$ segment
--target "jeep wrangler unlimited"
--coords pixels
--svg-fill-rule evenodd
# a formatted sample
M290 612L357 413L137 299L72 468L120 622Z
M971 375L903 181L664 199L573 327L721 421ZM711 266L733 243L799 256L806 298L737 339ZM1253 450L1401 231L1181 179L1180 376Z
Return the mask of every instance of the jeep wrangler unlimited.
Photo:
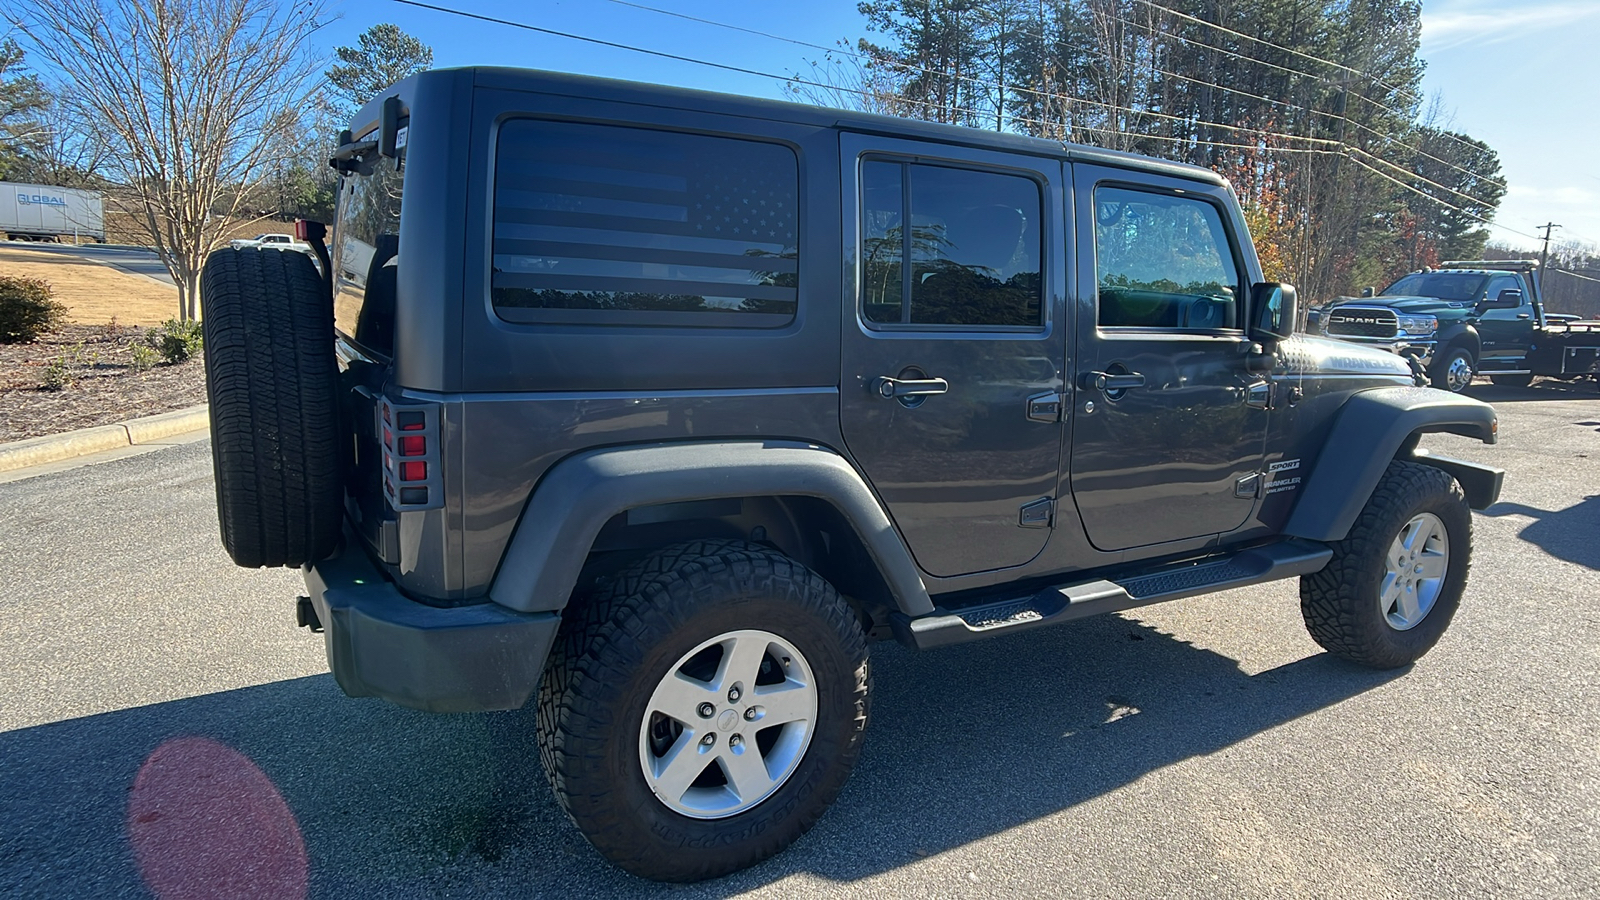
M541 759L557 799L590 842L617 865L649 878L686 881L731 872L780 851L822 816L856 761L870 715L869 642L888 638L924 650L1296 575L1307 628L1328 652L1374 667L1405 666L1439 641L1467 586L1472 509L1495 502L1503 473L1427 453L1418 441L1432 431L1496 441L1490 406L1418 385L1407 363L1390 353L1294 334L1294 289L1266 282L1229 186L1209 170L1059 142L775 102L532 71L465 69L426 72L399 83L359 113L332 162L343 173L335 223L300 228L317 254L219 249L204 270L206 352L221 540L238 565L305 567L299 621L322 633L332 673L345 692L433 711L504 710L535 703Z
M1539 293L1538 263L1530 260L1450 261L1403 276L1381 292L1364 289L1360 298L1341 297L1319 309L1309 310L1309 329L1338 339L1380 348L1415 359L1438 388L1458 393L1470 385L1475 375L1488 376L1494 384L1526 387L1538 375L1569 379L1600 376L1600 323L1546 315Z

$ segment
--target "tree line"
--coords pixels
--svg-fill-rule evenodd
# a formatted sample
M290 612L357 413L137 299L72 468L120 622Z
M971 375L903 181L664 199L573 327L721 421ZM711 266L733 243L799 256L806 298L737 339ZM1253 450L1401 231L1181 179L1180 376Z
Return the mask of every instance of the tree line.
M323 0L286 4L231 0L24 0L12 25L23 37L0 40L0 179L103 190L110 212L127 218L138 241L156 250L178 287L180 320L195 320L200 314L199 278L206 257L241 221L304 218L331 221L337 180L327 163L342 124L377 91L432 64L432 49L389 23L370 27L352 47L337 47L330 67L311 39L330 20ZM43 61L42 74L28 64L29 51Z
M859 5L867 33L795 75L788 88L798 99L1143 153L1208 166L1229 178L1243 203L1268 276L1294 282L1309 299L1321 300L1439 260L1480 256L1489 235L1485 227L1506 191L1497 154L1487 144L1451 128L1439 105L1421 95L1420 3L1387 0L952 0L867 0Z

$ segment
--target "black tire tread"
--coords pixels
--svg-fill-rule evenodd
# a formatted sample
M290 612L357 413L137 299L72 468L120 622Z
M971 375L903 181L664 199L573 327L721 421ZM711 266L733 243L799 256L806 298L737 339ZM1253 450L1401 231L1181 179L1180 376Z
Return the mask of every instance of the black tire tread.
M1375 616L1376 600L1365 591L1373 566L1382 566L1399 521L1430 498L1444 494L1466 507L1462 489L1448 473L1430 466L1396 460L1390 464L1345 539L1331 544L1334 554L1328 565L1318 572L1300 577L1301 611L1309 633L1318 644L1332 654L1373 668L1392 668L1412 662L1415 657L1369 640L1367 616ZM1452 588L1459 593L1470 565L1470 542L1463 547L1452 544L1451 555L1462 554L1459 584ZM1443 615L1446 625L1454 606L1434 611Z
M213 252L202 275L204 348L219 521L223 545L236 564L250 568L302 565L330 555L339 537L343 488L332 307L326 300L321 279L308 256L294 251L231 248Z
M646 556L602 582L590 595L569 605L562 628L553 648L537 702L539 754L553 793L568 816L602 854L632 872L660 880L695 881L744 868L781 850L792 839L777 828L738 858L724 858L709 864L672 863L668 869L646 849L622 837L626 829L619 815L604 821L579 821L573 810L572 766L601 764L593 737L579 734L570 726L579 707L592 711L619 693L629 674L618 662L641 657L648 640L672 632L676 617L694 596L717 592L737 579L755 579L782 601L804 607L840 626L843 652L856 664L857 734L865 730L870 686L865 635L854 612L826 580L786 555L760 545L736 540L703 539L667 547ZM797 835L810 828L832 802L860 751L859 737L846 750L842 776L821 791L819 800L802 811Z

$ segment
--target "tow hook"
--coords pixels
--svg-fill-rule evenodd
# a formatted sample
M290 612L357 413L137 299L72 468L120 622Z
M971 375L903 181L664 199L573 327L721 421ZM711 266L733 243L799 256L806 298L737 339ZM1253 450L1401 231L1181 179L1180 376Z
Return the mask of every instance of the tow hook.
M309 628L313 633L320 633L324 630L310 597L302 596L297 598L296 605L296 626Z

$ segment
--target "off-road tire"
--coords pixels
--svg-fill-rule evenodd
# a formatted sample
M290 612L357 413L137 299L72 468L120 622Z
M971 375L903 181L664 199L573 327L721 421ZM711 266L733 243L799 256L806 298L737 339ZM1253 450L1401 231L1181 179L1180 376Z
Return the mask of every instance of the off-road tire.
M809 829L833 801L856 763L868 719L870 676L865 638L859 619L828 582L796 561L763 546L738 541L704 540L667 547L627 568L569 607L539 694L538 739L542 761L555 797L590 843L609 860L637 876L664 881L695 881L740 870L777 853ZM769 631L794 644L810 663L818 690L817 725L802 761L777 791L752 808L726 819L696 819L672 811L650 791L641 769L638 745L642 718L653 687L683 653L722 633L751 628Z
M1491 375L1490 380L1494 385L1522 388L1531 386L1535 376L1529 373L1511 375Z
M1448 348L1444 354L1434 361L1428 372L1431 385L1436 388L1454 393L1460 393L1471 384L1471 376L1459 387L1452 388L1449 382L1449 370L1457 359L1464 359L1473 373L1477 371L1477 360L1471 350L1460 345Z
M335 548L340 532L343 489L332 308L316 268L304 253L252 248L216 250L207 260L201 279L204 314L202 323L217 501L222 543L233 561L246 568L297 566L327 557Z
M1439 641L1456 611L1467 582L1471 548L1471 516L1461 488L1447 472L1420 464L1396 461L1390 464L1346 538L1332 544L1333 558L1320 572L1300 577L1301 610L1312 639L1332 654L1369 667L1384 669L1400 667L1418 660ZM1443 522L1450 543L1445 580L1431 610L1412 629L1399 630L1390 625L1380 605L1380 586L1386 572L1385 561L1390 547L1406 523L1423 512L1433 513Z

